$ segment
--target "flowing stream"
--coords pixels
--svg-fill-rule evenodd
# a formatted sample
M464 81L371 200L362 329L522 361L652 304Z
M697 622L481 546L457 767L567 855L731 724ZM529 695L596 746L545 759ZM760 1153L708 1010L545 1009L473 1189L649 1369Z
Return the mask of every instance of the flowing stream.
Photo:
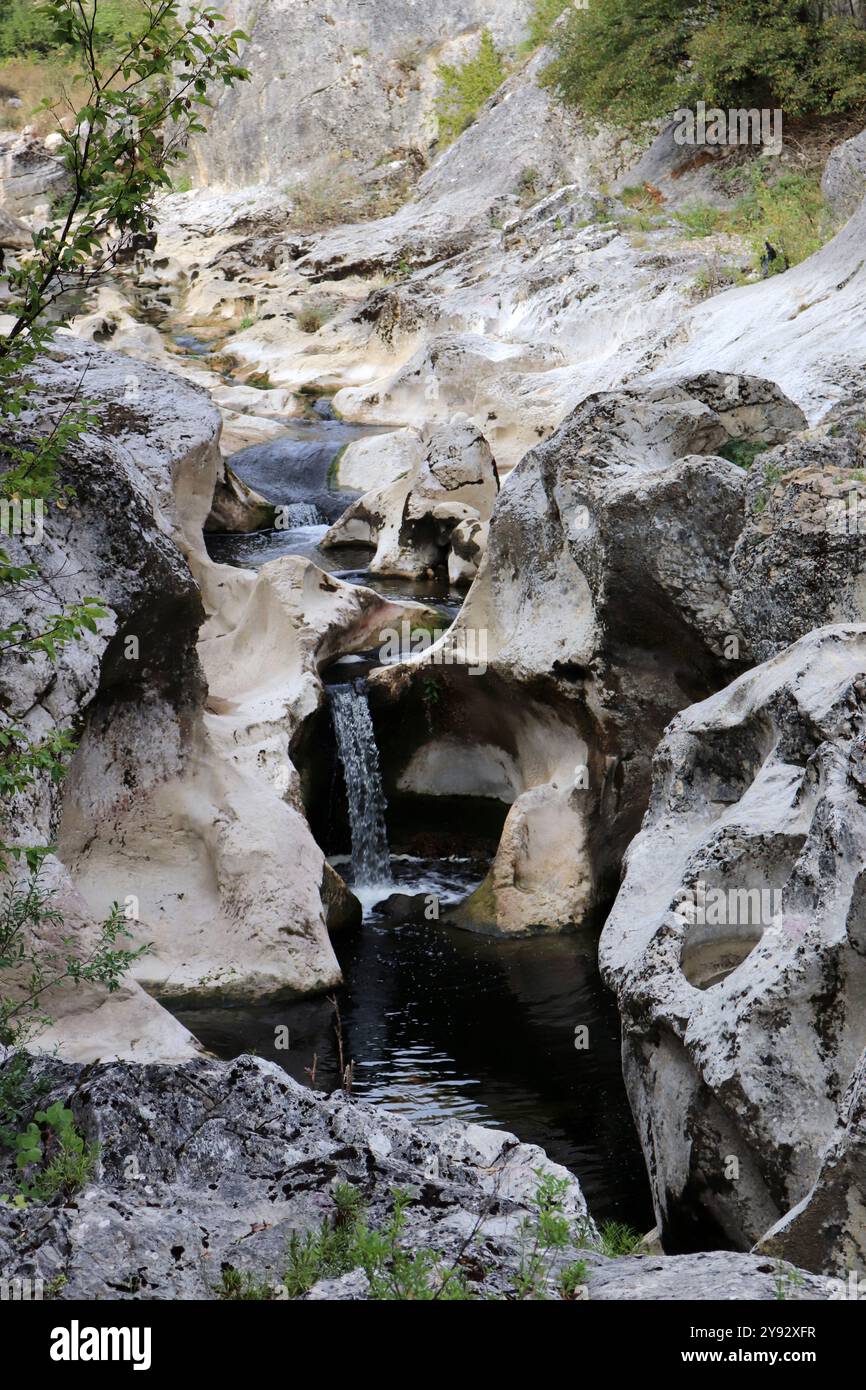
M427 896L444 910L479 886L488 862L467 857L459 823L453 827L454 854L433 860L388 851L387 812L374 729L363 680L355 679L379 660L372 654L335 663L326 688L351 840L351 854L330 858L365 907L363 928L333 937L345 983L337 994L345 1057L354 1063L354 1093L423 1124L454 1118L510 1130L577 1173L596 1219L616 1218L644 1231L654 1223L645 1171L622 1080L618 1016L598 973L595 941L569 934L513 940L489 939L423 916ZM454 616L463 599L445 583L370 576L368 548L319 549L326 528L356 495L333 490L333 462L344 444L370 430L324 418L289 420L284 438L244 450L230 461L239 476L273 502L289 507L283 529L246 535L207 535L208 549L215 560L252 568L285 554L303 555L338 577L373 588L387 597L432 602ZM277 1004L181 1011L179 1018L217 1055L229 1058L251 1050L276 1061L297 1080L328 1092L341 1084L333 1001L319 997ZM577 1050L574 1030L582 1024L589 1029L589 1047ZM288 1025L289 1049L276 1048Z

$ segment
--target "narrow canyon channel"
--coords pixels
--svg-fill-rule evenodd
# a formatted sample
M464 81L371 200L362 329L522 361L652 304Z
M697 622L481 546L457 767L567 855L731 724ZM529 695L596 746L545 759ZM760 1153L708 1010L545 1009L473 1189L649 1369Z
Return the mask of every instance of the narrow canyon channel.
M482 881L490 855L460 853L460 846L473 838L466 824L451 825L452 852L423 857L387 848L391 835L377 770L358 742L339 728L353 706L367 710L364 680L379 658L371 653L339 659L323 675L329 693L333 818L320 832L326 854L365 906L362 926L334 941L345 983L333 996L249 1007L178 1008L177 1016L209 1049L224 1059L251 1052L276 1060L294 1079L328 1093L341 1083L334 1001L339 1009L344 1059L354 1063L353 1093L422 1124L453 1117L507 1130L536 1145L576 1174L598 1220L616 1219L642 1231L654 1222L645 1169L622 1078L618 1019L614 1002L600 980L594 944L572 933L509 940L491 939L424 916L424 904L434 899L442 910L460 901ZM335 459L348 442L376 431L326 418L312 412L288 423L284 437L236 453L229 462L236 475L270 501L290 509L283 530L207 536L209 554L216 561L254 569L287 553L311 558L320 568L391 597L418 600L439 608L447 627L464 597L440 579L415 581L370 575L368 547L318 548L330 519L342 512L355 495L329 486ZM576 1047L576 1029L587 1027L592 1046ZM380 804L384 808L385 864L382 860ZM350 820L349 844L337 824ZM372 797L374 808L357 804ZM368 737L375 735L367 713Z

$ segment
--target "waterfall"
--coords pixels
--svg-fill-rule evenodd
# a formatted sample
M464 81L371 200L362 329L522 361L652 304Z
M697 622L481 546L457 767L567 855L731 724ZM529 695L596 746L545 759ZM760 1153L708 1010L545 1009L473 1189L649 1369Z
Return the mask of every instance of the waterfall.
M281 505L276 508L276 529L285 530L325 524L325 519L317 506L309 503L290 503Z
M382 784L378 751L364 683L360 680L352 684L332 686L328 692L338 752L343 768L347 797L351 839L354 887L391 884L390 861L385 818L386 804Z

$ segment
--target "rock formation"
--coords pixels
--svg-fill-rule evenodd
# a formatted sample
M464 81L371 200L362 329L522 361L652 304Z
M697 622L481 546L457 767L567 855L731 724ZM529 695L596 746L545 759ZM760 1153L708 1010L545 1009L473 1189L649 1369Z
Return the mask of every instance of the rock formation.
M325 16L311 0L273 0L264 8L248 0L233 0L232 20L251 35L241 57L254 74L251 83L220 95L207 134L196 139L193 149L194 166L202 182L232 186L282 181L288 188L303 175L338 178L341 161L359 174L414 150L424 155L436 139L434 100L439 88L435 70L440 63L460 61L476 47L482 29L489 28L499 45L513 47L523 35L526 12L521 0L429 0L423 7L392 1L358 6L350 0L332 0Z
M99 1169L72 1207L0 1208L0 1270L7 1279L42 1278L46 1285L63 1273L60 1301L111 1297L123 1300L218 1298L230 1272L284 1298L290 1238L311 1235L336 1218L335 1183L350 1184L365 1203L364 1219L376 1229L391 1216L394 1187L411 1185L404 1240L410 1249L439 1251L445 1264L459 1258L471 1298L504 1297L515 1288L527 1241L521 1227L535 1219L533 1200L541 1173L565 1183L563 1208L576 1242L556 1252L545 1275L553 1297L558 1273L579 1257L586 1262L583 1296L589 1299L747 1297L770 1299L778 1276L771 1261L729 1255L614 1261L585 1248L596 1238L578 1183L537 1149L506 1133L453 1121L419 1130L403 1119L337 1095L327 1098L295 1083L275 1064L246 1056L233 1063L195 1062L183 1067L110 1065L87 1069L49 1065L50 1096L69 1103L83 1132L100 1146ZM311 1288L309 1298L364 1298L370 1289L362 1268ZM791 1292L795 1299L827 1298L829 1282L806 1274Z
M740 643L729 607L728 567L743 521L744 471L717 453L738 440L779 440L804 423L801 412L766 381L709 374L654 391L635 390L591 397L567 419L553 438L528 454L510 477L493 510L486 557L452 632L426 656L373 678L384 716L393 700L411 729L383 735L386 763L395 758L397 789L430 795L458 793L470 759L478 787L512 806L488 881L457 913L465 923L511 932L588 923L615 880L621 854L640 822L649 792L650 754L669 718L699 694L720 687L742 667ZM414 716L431 675L442 688L431 726Z
M371 573L418 576L445 566L452 581L468 584L474 578L482 554L484 533L499 488L496 466L486 440L466 416L455 416L449 424L428 432L417 457L407 473L385 487L365 494L340 517L322 541L323 549L361 542L376 547L370 566Z
M674 720L655 753L653 795L644 825L626 854L624 882L602 934L600 956L604 977L616 991L623 1020L624 1069L667 1249L687 1250L711 1242L746 1249L809 1195L837 1124L856 1123L857 1102L845 1096L866 1043L862 922L863 804L862 777L866 627L821 627ZM848 1218L848 1245L863 1239L862 1212L855 1197Z

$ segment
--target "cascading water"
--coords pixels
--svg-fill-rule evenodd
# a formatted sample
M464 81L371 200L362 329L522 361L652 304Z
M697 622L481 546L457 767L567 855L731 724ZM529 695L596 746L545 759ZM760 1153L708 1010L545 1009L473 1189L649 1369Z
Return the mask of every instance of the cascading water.
M324 516L316 505L308 503L292 503L280 505L277 510L280 524L279 529L287 530L301 527L326 525Z
M386 804L382 784L379 757L365 686L361 680L350 684L331 686L328 691L338 752L344 772L351 837L353 884L354 889L391 884L390 859L385 818Z

